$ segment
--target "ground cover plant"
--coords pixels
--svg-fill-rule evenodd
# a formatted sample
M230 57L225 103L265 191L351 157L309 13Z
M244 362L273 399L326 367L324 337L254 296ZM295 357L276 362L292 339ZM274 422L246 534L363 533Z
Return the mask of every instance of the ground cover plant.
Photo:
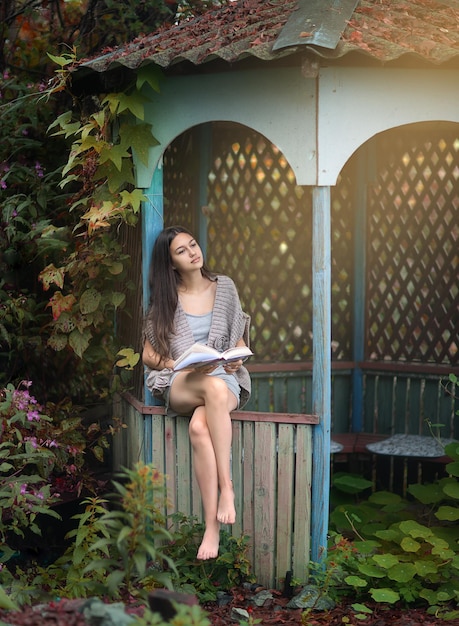
M445 454L452 460L445 467L447 476L429 484L413 484L408 487L409 500L390 492L374 492L366 500L344 503L336 506L331 515L331 526L333 530L329 552L328 584L337 596L351 594L359 601L371 600L391 604L402 602L406 605L418 604L426 606L429 613L447 619L459 618L459 514L459 443L452 442L445 447ZM361 477L338 476L336 482L350 492L358 493L362 488ZM450 382L457 385L457 377L451 374Z

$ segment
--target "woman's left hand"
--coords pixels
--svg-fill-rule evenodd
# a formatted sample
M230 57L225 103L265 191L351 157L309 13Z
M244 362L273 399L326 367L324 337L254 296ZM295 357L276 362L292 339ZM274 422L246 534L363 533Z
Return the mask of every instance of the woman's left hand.
M242 358L241 360L235 361L230 362L223 365L224 369L227 374L233 374L237 372L239 370L243 363Z

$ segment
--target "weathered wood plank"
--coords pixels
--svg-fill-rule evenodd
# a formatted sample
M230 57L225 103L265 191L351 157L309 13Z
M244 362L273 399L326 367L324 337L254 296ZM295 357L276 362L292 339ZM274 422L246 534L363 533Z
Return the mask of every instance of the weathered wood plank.
M190 443L188 431L189 422L189 418L183 417L176 417L176 450L177 466L176 470L177 474L177 510L188 516L192 516L191 493L191 483L192 469Z
M280 581L291 568L291 563L293 527L294 493L294 432L295 426L280 424L278 428L278 458L277 481L278 498L276 510L277 514L276 556L275 586L279 587Z
M165 461L165 448L164 444L165 440L164 432L165 426L164 417L160 415L152 415L152 440L151 444L152 450L152 463L157 470L164 476L164 488L166 495L166 500L164 501L164 505L161 512L166 517L168 513L167 496L167 489L168 487L166 478Z
M165 461L165 469L168 504L168 512L175 512L179 510L177 504L177 489L178 485L177 480L177 461L176 452L175 429L176 422L175 418L165 416L164 419L165 424L164 431Z
M254 503L253 499L254 495L254 456L255 452L254 437L254 423L248 422L242 423L243 461L242 477L243 481L243 491L242 496L243 500L242 511L242 516L243 534L250 536L250 542L248 552L248 557L253 566L254 562L255 550L255 532Z
M311 537L311 501L312 461L312 430L306 426L298 426L296 432L296 457L295 480L294 540L294 545L293 562L292 567L294 577L300 580L306 580L307 572L307 568L309 561Z
M254 480L253 502L255 525L254 542L255 546L254 567L257 572L270 572L269 585L274 585L275 556L276 552L275 539L276 475L276 429L274 424L262 423L255 423L255 448L253 460L254 464L253 468Z
M164 434L164 430L165 424L163 416L157 415L152 415L152 461L155 467L163 474L165 474L165 456L164 458L165 450L164 443L165 439Z
M143 419L139 420L134 407L131 407L128 414L128 427L130 435L127 439L126 452L126 462L128 467L132 467L141 460L142 455L141 453L143 442Z
M243 471L244 449L242 437L242 423L239 421L232 421L232 457L231 466L233 486L235 495L236 521L233 527L233 534L236 536L243 534L243 526L242 521L244 517L243 498Z

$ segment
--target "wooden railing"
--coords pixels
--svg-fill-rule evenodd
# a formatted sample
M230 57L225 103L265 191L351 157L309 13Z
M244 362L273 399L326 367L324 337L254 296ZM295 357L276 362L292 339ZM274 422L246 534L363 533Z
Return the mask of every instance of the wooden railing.
M236 411L232 413L233 435L232 458L232 476L236 497L237 521L228 530L235 536L245 535L249 537L249 559L258 582L268 587L279 588L287 572L291 572L296 579L305 580L309 559L310 542L312 447L312 427L319 422L317 416L304 414L268 413L249 411ZM125 395L116 401L114 413L128 426L115 436L113 449L115 469L133 466L137 461L152 462L165 477L168 497L164 507L165 516L178 512L203 520L200 495L194 477L192 453L188 433L189 418L173 418L166 416L163 407L145 406L130 395Z

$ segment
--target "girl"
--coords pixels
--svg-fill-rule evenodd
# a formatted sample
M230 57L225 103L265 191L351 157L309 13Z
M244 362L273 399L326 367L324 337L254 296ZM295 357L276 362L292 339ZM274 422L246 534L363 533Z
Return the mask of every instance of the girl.
M250 319L242 310L234 283L228 276L212 274L205 266L201 249L192 234L183 227L168 227L160 233L153 248L150 272L150 306L145 320L143 361L147 369L147 386L155 397L161 398L165 403L169 414L190 416L189 432L194 456L195 471L203 503L205 522L205 533L197 554L198 559L207 560L218 556L220 524L233 524L236 517L233 488L230 473L230 462L232 431L230 412L244 405L250 397L250 377L241 360L216 367L203 367L198 370L173 372L175 360L194 343L204 343L220 351L236 346L247 345Z

